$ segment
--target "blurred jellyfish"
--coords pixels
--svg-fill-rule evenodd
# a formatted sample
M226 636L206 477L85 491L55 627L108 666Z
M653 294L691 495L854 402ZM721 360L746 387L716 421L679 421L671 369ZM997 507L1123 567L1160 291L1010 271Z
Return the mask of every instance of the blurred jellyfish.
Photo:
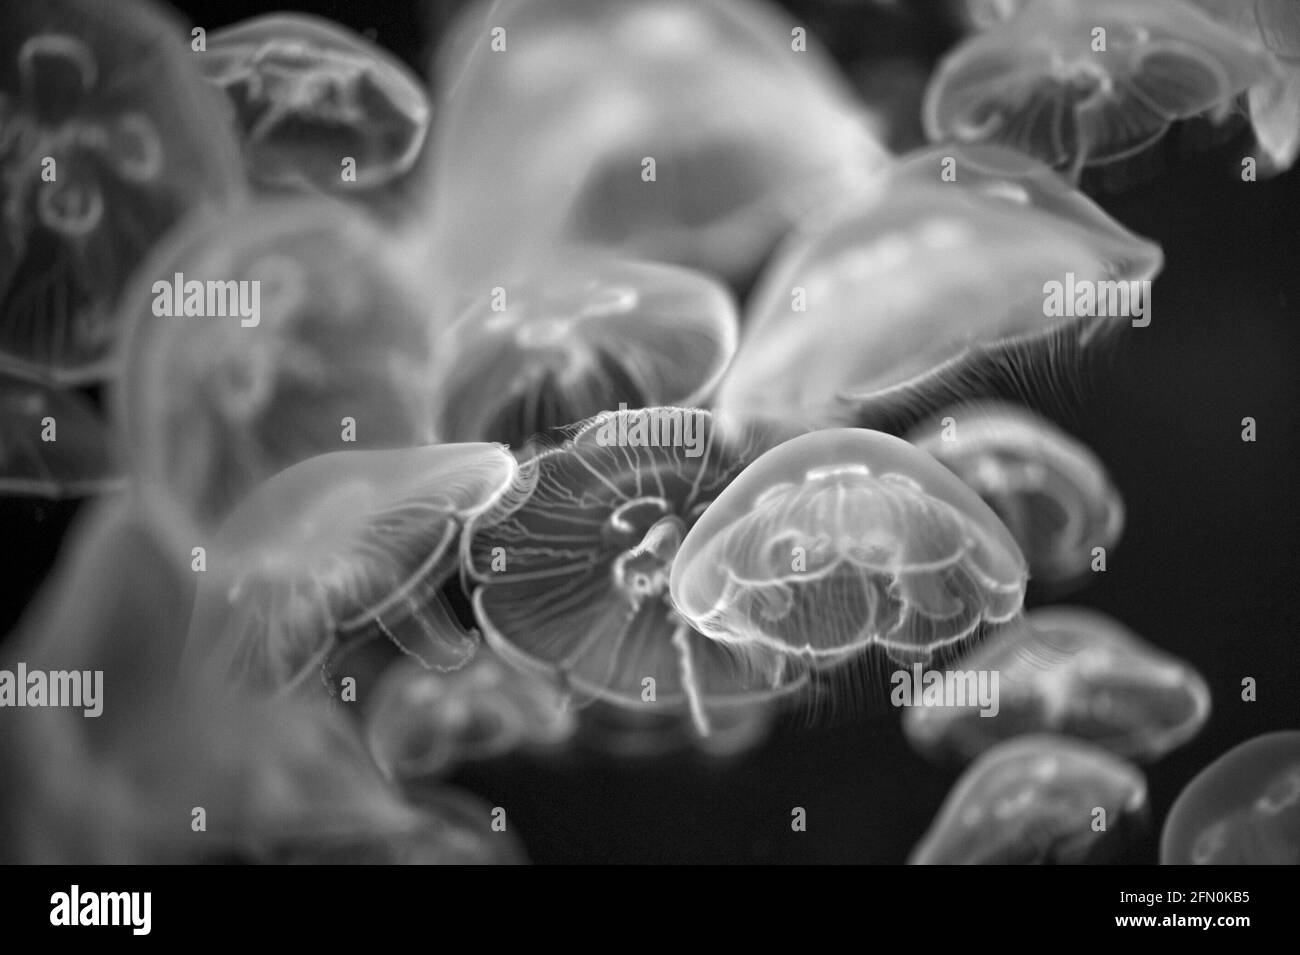
M89 0L14 0L5 4L5 29L0 38L0 329L0 364L14 365L68 384L108 378L113 369L110 354L120 326L115 308L122 287L154 242L187 213L235 203L244 193L237 145L226 126L226 106L192 71L187 37L172 15L143 0L122 0L111 5Z
M1009 405L983 403L952 408L908 437L914 444L940 461L966 483L998 514L1026 556L1032 578L1050 584L1065 585L1088 575L1098 547L1108 550L1118 542L1124 526L1124 505L1100 461L1086 448L1045 419L1026 410Z
M346 451L317 456L286 469L255 490L231 516L207 547L207 567L199 586L186 652L197 666L210 666L235 682L276 689L291 688L320 666L340 643L381 633L428 668L457 669L472 656L477 643L443 602L442 586L458 567L456 541L465 518L488 506L511 486L516 461L501 445L455 444L390 451Z
M720 644L742 648L763 648L829 662L858 656L875 644L899 661L927 661L933 653L972 635L982 624L1010 621L1020 612L1026 581L1025 562L1015 542L990 509L971 490L929 456L898 438L865 429L837 429L811 433L787 441L757 459L710 504L679 546L668 585L676 610L700 631Z
M476 288L501 267L510 272L559 240L592 243L632 255L699 268L741 283L753 272L779 236L805 213L869 182L886 159L882 148L829 61L783 14L755 0L509 0L465 18L442 65L442 88L430 153L434 226L439 236L435 257L447 276Z
M1161 864L1300 864L1300 731L1285 731L1265 734L1238 745L1199 773L1184 789L1171 808L1162 832L1160 852Z
M1003 740L1036 733L1052 733L1084 740L1124 758L1152 762L1193 738L1205 724L1210 710L1210 694L1205 680L1191 666L1150 646L1118 622L1098 612L1076 607L1054 606L1028 612L1023 623L1028 633L1002 633L960 660L960 670L998 673L998 710L989 718L972 708L915 706L905 713L902 724L911 743L922 752L972 759Z
M161 249L140 272L123 302L130 321L117 407L135 476L148 490L147 500L189 548L199 544L253 487L291 464L328 451L408 447L430 443L430 391L427 296L409 277L394 245L359 212L319 199L266 203L245 214L199 224Z
M1028 736L1005 742L986 752L963 774L909 860L910 864L1091 864L1109 861L1147 822L1147 786L1141 771L1105 751L1061 736Z
M401 62L370 41L326 19L298 13L278 13L245 20L209 35L207 53L198 58L205 75L230 97L241 133L249 177L262 187L344 194L352 189L370 190L398 179L413 167L427 135L431 111L420 81Z
M1012 347L1077 335L1080 342L1130 323L1107 308L1054 309L1048 283L1088 285L1111 278L1104 248L1067 221L967 190L900 183L881 200L859 204L807 234L793 236L769 267L751 299L739 350L719 388L715 408L732 416L790 422L812 428L852 422L865 408L929 399L931 391L942 391L984 355L997 355ZM1131 308L1149 299L1142 287L1119 282Z
M678 267L597 257L548 261L518 281L501 287L501 309L486 295L460 317L441 340L434 375L436 390L435 430L444 441L495 440L517 446L534 434L583 420L603 411L663 405L697 406L711 392L734 352L737 337L735 308L728 291L709 276Z
M1088 0L1032 0L1015 16L965 40L940 63L927 92L922 121L931 140L952 139L961 142L997 142L1029 153L1077 180L1084 167L1110 163L1137 154L1161 137L1172 123L1204 114L1219 122L1227 117L1237 96L1270 72L1268 53L1180 0Z
M679 545L702 510L752 460L756 438L748 432L724 432L707 412L681 408L652 408L603 414L580 424L565 445L535 456L520 468L520 492L504 507L472 519L467 527L467 572L478 586L474 596L475 615L488 642L507 662L554 677L577 696L650 711L688 711L702 734L709 729L710 710L762 700L799 688L803 678L794 662L763 648L732 648L703 637L674 612L668 598L668 581Z
M922 183L948 183L1020 206L1026 206L1053 216L1057 224L1071 229L1095 251L1106 264L1108 278L1130 280L1153 280L1163 266L1162 247L1129 231L1083 193L1042 162L1018 150L991 143L965 143L941 143L905 154L891 171L887 182Z
M563 745L575 731L575 719L559 691L550 683L506 666L485 650L464 668L449 674L436 673L401 660L387 670L367 707L367 742L374 760L387 777L403 782L433 779L461 763L497 758L518 749L541 751Z
M75 391L63 390L0 372L0 495L28 496L55 499L92 495L118 486L120 482L107 427L92 406Z

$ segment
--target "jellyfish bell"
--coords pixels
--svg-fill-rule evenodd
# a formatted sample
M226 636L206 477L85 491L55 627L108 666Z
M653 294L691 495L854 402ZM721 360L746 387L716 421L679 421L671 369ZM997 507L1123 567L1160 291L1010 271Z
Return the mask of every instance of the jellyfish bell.
M1170 810L1161 835L1160 864L1300 864L1300 731L1283 731L1259 735L1235 747L1203 770L1183 789Z
M1124 503L1100 461L1091 451L1040 416L1011 405L985 402L946 409L933 421L917 428L908 439L942 463L978 494L999 516L1026 555L1032 578L1059 590L1087 576L1096 557L1096 548L1108 550L1118 542L1124 526Z
M1033 0L1011 18L965 40L938 65L925 98L923 120L929 139L1000 143L1026 151L1077 180L1084 167L1107 164L1143 152L1175 122L1206 114L1220 122L1229 115L1235 98L1271 71L1269 55L1258 43L1248 41L1181 0L1096 0L1082 5L1071 0Z
M55 500L93 495L120 487L122 483L108 429L96 410L76 391L60 389L43 382L0 371L0 496L22 496Z
M260 486L231 515L208 547L208 566L200 584L186 649L191 669L210 669L233 681L276 690L292 690L342 642L381 633L428 668L455 669L472 657L477 639L458 625L440 590L457 568L457 537L465 520L509 489L517 466L506 448L489 444L453 444L389 451L346 451L318 456L288 468Z
M225 123L225 106L192 71L185 32L168 12L145 0L126 0L111 7L89 0L17 0L6 5L4 34L0 42L0 228L0 354L5 362L65 385L105 380L117 372L112 352L122 324L116 306L129 277L155 243L186 215L210 212L242 202L245 192L237 146Z
M1027 577L1025 562L1014 539L986 504L934 459L901 439L865 429L830 429L795 437L754 460L707 508L682 541L672 566L669 587L675 610L704 635L726 646L766 648L783 654L831 662L861 655L875 645L902 662L922 661L970 636L982 625L1010 621L1020 613Z
M248 19L211 33L199 62L206 78L229 97L241 135L249 175L258 185L275 189L343 194L353 190L372 190L397 180L414 167L428 131L432 111L419 80L400 61L366 39L326 19L304 14L277 13Z
M500 309L491 296L480 296L442 337L437 352L434 427L444 440L499 440L517 447L532 435L622 407L696 406L710 394L733 354L737 336L735 307L728 291L712 277L684 268L586 253L572 253L541 261L517 280L501 286Z

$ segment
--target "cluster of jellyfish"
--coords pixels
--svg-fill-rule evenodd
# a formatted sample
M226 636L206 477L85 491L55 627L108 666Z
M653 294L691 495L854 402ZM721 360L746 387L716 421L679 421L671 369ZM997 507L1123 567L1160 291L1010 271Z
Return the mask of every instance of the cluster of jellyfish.
M1163 268L1162 248L1113 219L1079 187L1107 170L1133 176L1171 130L1247 116L1271 172L1285 171L1300 152L1300 21L1282 0L965 0L969 34L937 65L920 116L931 145L895 155L883 127L798 22L761 0L514 0L468 8L442 39L427 82L371 40L313 16L277 13L208 32L147 0L12 0L0 49L0 494L87 501L55 570L2 652L33 667L104 671L110 705L96 722L31 708L0 718L7 844L18 861L518 862L526 855L504 812L447 783L457 765L523 751L539 759L574 745L641 758L687 746L704 758L733 757L762 743L777 716L897 667L946 666L1000 674L999 714L918 705L901 719L912 746L964 771L911 862L1085 862L1111 857L1148 822L1145 764L1190 741L1211 717L1208 684L1192 667L1094 609L1025 602L1079 591L1123 535L1124 502L1099 457L1044 416L1015 404L978 399L984 375L1048 376L1122 340L1126 319L1044 309L1045 282L1150 284ZM1293 731L1248 741L1191 781L1165 824L1164 861L1295 862L1300 839L1300 745Z

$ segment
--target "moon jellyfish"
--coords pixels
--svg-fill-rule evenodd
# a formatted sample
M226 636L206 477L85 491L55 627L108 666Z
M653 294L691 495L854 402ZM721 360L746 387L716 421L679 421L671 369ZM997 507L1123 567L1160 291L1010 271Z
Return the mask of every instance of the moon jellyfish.
M964 773L909 860L910 864L1091 864L1109 862L1128 839L1146 826L1148 786L1140 770L1105 751L1071 739L1045 735L1016 738L989 750Z
M441 588L457 567L457 538L465 519L509 489L516 468L514 458L498 444L462 444L389 451L347 451L322 455L290 467L261 485L229 518L207 548L207 568L200 581L187 649L191 660L239 683L277 689L294 687L343 642L381 633L429 668L455 669L469 660L477 644L472 634L465 632L442 601Z
M434 378L437 383L435 429L444 440L499 440L516 447L532 435L622 407L695 406L711 392L734 353L737 337L735 308L728 291L713 279L685 268L599 257L552 260L501 289L503 309L495 312L489 296L465 312L441 339Z
M1000 353L1010 347L1077 333L1081 342L1118 323L1115 316L1051 308L1048 283L1100 282L1109 276L1106 260L1093 242L1056 218L968 191L920 185L894 189L882 200L860 204L804 235L793 236L768 267L752 299L737 355L720 386L715 408L731 415L819 427L852 421L865 407L924 398L958 377L981 356Z
M934 459L900 439L865 429L836 429L801 435L762 455L725 488L684 537L672 566L669 587L675 609L701 632L724 646L768 649L823 661L845 660L877 645L899 661L921 661L974 633L981 625L1009 621L1020 613L1026 581L1025 562L1014 540L987 505Z
M965 40L941 62L926 93L922 119L929 139L1000 143L1033 155L1077 180L1084 167L1107 164L1139 153L1162 136L1172 123L1204 114L1219 122L1228 116L1235 98L1270 71L1268 53L1180 0L1088 0L1034 0L1013 17Z
M972 708L920 706L907 710L902 723L913 746L925 753L947 753L970 760L999 742L1022 735L1049 733L1080 739L1128 759L1153 762L1198 734L1210 712L1210 694L1205 680L1190 666L1149 645L1118 622L1098 612L1076 607L1055 606L1028 611L1023 621L1026 633L1001 633L960 660L961 671L998 673L998 710L989 718Z
M520 749L539 751L559 746L575 732L575 718L562 695L550 683L506 666L487 652L480 652L467 666L453 673L439 674L406 662L395 663L384 675L367 709L367 742L376 763L388 777L403 782L433 779L460 763L492 759Z
M428 305L423 289L412 282L393 243L359 212L320 199L269 202L241 215L202 223L167 244L141 271L123 303L132 323L125 342L125 371L117 392L117 410L136 478L147 488L149 505L193 548L252 488L289 465L332 450L405 448L431 442Z
M6 3L0 52L0 362L69 384L105 379L114 370L110 355L120 327L116 306L123 287L150 247L186 214L239 202L244 192L237 145L226 128L225 106L192 71L187 36L170 14L143 0L121 0L110 5L90 0L16 0Z
M1184 789L1171 808L1162 832L1160 852L1161 864L1300 864L1300 731L1265 733L1237 746L1201 771Z
M1026 556L1032 578L1051 584L1067 584L1087 575L1098 548L1108 550L1119 540L1124 524L1124 506L1118 491L1094 454L1045 419L1026 410L1003 404L982 404L951 408L935 421L916 430L909 439L954 472L998 514Z
M250 177L258 184L270 188L338 193L384 186L413 168L429 128L431 111L420 81L400 61L364 38L323 18L301 14L273 14L245 20L209 35L207 52L198 58L207 78L226 93L235 111Z
M516 492L504 499L507 505L474 517L467 527L467 572L476 585L474 612L487 642L506 662L542 673L578 696L651 712L689 712L701 734L709 730L709 710L766 699L799 688L804 677L793 661L763 648L733 648L705 638L671 608L667 587L679 547L699 515L753 457L754 436L747 432L724 432L706 411L662 407L602 414L579 425L566 443L522 464Z
M0 494L57 499L91 495L114 488L119 482L108 430L92 406L76 392L59 389L0 372Z
M783 14L757 0L515 0L492 6L490 16L465 18L441 78L447 101L435 118L431 163L436 254L448 277L475 288L500 267L510 272L559 241L590 243L638 257L683 264L741 282L753 272L781 234L808 211L864 186L885 163L885 152L828 59L816 48L792 39L792 25Z

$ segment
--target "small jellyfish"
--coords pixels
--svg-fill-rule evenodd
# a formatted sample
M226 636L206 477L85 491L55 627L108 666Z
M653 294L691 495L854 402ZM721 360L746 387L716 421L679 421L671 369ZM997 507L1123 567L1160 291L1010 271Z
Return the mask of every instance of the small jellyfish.
M1300 730L1265 733L1235 747L1203 770L1187 785L1172 806L1163 828L1160 850L1160 864L1227 864L1300 864Z
M1069 739L1042 734L1014 739L987 751L963 774L909 860L909 864L1093 864L1109 862L1147 823L1147 784L1140 770L1106 751Z
M1032 0L1015 16L965 40L939 64L926 95L922 119L929 139L1000 143L1029 153L1076 180L1085 167L1110 163L1141 152L1162 136L1172 123L1204 114L1219 122L1229 116L1235 97L1267 75L1271 67L1268 52L1179 0L1088 0Z
M810 428L854 422L864 409L929 399L931 391L942 391L985 355L999 355L1012 348L1076 336L1079 343L1130 323L1121 313L1146 301L1141 286L1117 282L1114 309L1106 296L1104 308L1056 308L1052 289L1091 286L1110 278L1110 269L1100 246L1068 222L1030 208L951 187L900 183L882 199L853 205L837 217L790 239L769 266L749 303L738 353L719 387L715 408L731 416L788 422Z
M474 613L490 646L507 662L558 680L577 697L653 712L688 712L701 733L708 732L710 709L767 699L797 689L804 680L795 662L764 648L733 648L705 638L674 612L668 598L668 582L678 548L702 510L753 459L755 438L750 432L724 432L706 411L662 407L602 414L579 425L565 444L540 454L521 465L518 492L506 499L509 505L473 518L466 528L466 570L476 585Z
M253 487L291 464L332 450L409 448L431 442L431 392L427 295L409 276L399 249L360 212L324 199L269 201L243 214L199 223L167 243L139 272L123 303L131 324L126 334L124 372L116 393L116 409L136 479L148 490L146 499L189 548L201 543Z
M440 70L445 99L436 116L430 158L433 224L438 236L435 260L451 278L476 288L499 267L511 271L560 240L596 244L628 255L690 266L742 283L754 271L778 238L803 214L868 183L887 160L873 130L825 55L780 12L756 0L511 0L493 6L490 18L467 16L454 34Z
M1062 588L1088 575L1098 548L1109 549L1119 540L1124 524L1124 506L1119 493L1095 455L1044 418L1010 405L984 403L953 408L912 433L908 439L953 471L995 511L1017 541L1028 562L1033 579Z
M711 503L681 542L668 585L676 611L707 636L727 646L768 648L782 653L832 662L858 656L874 644L899 661L927 661L933 652L969 637L982 625L1008 622L1020 613L1026 582L1025 562L1013 538L986 504L934 459L899 438L863 429L832 429L799 436L760 456Z
M50 499L81 497L113 489L121 483L107 428L93 407L79 393L0 372L0 496L29 496Z
M1005 632L963 657L955 667L964 672L997 673L997 710L987 717L974 708L916 706L904 713L903 727L911 743L922 752L972 759L1003 740L1035 733L1051 733L1083 740L1125 758L1144 762L1156 760L1195 737L1208 719L1211 699L1205 679L1187 664L1147 644L1120 623L1096 611L1076 607L1055 606L1028 611L1022 624L1027 633Z
M258 16L210 34L207 53L198 58L205 76L227 95L235 111L250 178L263 188L336 193L381 187L403 176L414 166L427 134L432 112L421 83L404 64L370 41L323 18L298 13Z
M227 126L227 107L196 74L186 34L171 14L144 0L121 0L110 5L92 0L13 0L5 5L5 27L0 39L0 354L4 361L63 384L79 384L107 379L114 373L113 349L120 327L117 302L128 278L158 239L184 216L240 203L245 193L237 143Z
M495 440L517 447L532 435L623 407L696 406L711 392L734 353L737 336L736 310L728 291L711 277L679 267L594 256L547 262L516 282L503 285L500 311L488 295L462 314L439 342L434 377L437 383L434 428L443 441Z
M322 455L290 467L261 485L239 506L208 545L186 651L196 668L209 666L235 682L278 690L294 687L343 643L381 633L428 668L456 669L472 656L477 640L462 629L443 600L441 588L457 569L457 537L466 518L489 505L512 485L516 461L502 446L487 444L457 444L389 451L346 451Z

